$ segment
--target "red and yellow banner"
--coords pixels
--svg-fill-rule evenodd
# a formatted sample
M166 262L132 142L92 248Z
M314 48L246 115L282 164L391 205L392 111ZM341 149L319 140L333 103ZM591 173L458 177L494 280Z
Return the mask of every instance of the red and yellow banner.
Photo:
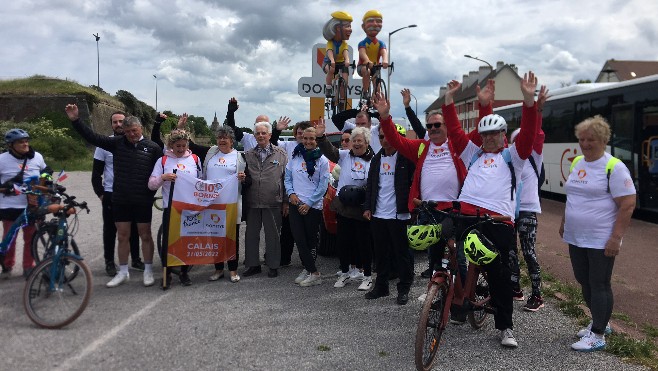
M222 262L235 258L236 250L236 242L235 227L237 219L238 181L236 176L220 180L206 181L181 173L176 179L170 211L168 235L167 266L193 265L210 264Z

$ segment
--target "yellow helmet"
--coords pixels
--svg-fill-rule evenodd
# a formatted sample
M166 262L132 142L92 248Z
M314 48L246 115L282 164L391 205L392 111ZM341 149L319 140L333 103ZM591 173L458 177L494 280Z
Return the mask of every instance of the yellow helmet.
M368 10L364 15L362 21L364 21L369 18L379 18L383 19L383 16L381 12L377 10Z
M395 124L396 131L401 135L404 136L406 136L406 129L402 126L398 124Z
M342 21L347 21L351 22L353 21L353 17L348 13L344 11L336 11L332 13L331 12L331 17L334 18L338 19Z

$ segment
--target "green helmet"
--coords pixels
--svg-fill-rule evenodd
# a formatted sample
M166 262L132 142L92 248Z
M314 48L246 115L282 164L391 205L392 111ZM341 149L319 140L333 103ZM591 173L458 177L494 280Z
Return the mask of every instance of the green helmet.
M469 261L478 265L485 265L490 263L500 254L491 241L480 232L476 230L473 230L468 233L464 243L464 248L465 254Z
M407 227L407 235L410 247L415 250L426 250L430 246L437 243L440 239L442 226L439 224L432 224L428 225L412 225Z

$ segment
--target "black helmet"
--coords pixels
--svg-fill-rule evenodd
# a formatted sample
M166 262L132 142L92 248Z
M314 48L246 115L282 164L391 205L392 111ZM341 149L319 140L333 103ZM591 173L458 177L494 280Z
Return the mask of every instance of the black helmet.
M24 139L28 139L30 138L28 133L27 132L23 130L18 128L13 128L15 129L11 129L5 133L5 144L10 144L17 140Z
M362 186L350 185L346 185L340 189L339 194L339 198L342 203L346 206L360 206L364 204L365 200L365 188Z

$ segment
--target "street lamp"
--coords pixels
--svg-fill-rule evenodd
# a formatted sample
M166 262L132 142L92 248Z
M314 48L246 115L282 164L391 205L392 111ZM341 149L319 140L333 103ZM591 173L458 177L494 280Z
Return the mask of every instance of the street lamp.
M410 93L410 96L414 98L415 102L415 111L416 115L418 114L417 107L417 100L415 96L416 95L414 95Z
M156 114L158 111L158 86L157 88L158 83L157 76L154 74L153 76L155 80L155 106Z
M389 65L391 62L391 36L397 32L407 28L414 28L418 26L416 24L412 24L404 27L399 28L391 32L389 32L388 37L388 55ZM388 73L387 84L389 93L391 90L390 80L391 74L391 69L389 69Z
M492 65L486 61L470 55L464 55L464 57L480 61L486 64L490 67L492 71L494 70Z
M99 33L95 33L97 34L91 34L94 36L97 43L97 86L100 90L99 67L99 42L100 38Z

